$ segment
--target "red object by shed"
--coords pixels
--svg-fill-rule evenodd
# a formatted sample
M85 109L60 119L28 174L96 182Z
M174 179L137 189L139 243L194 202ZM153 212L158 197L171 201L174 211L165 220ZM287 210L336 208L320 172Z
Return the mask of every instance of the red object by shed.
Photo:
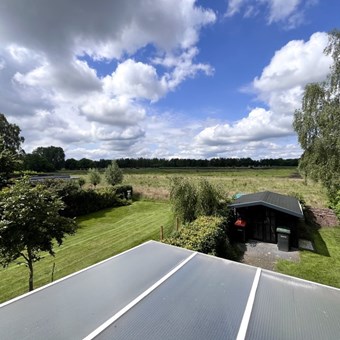
M240 218L239 219L238 218L234 224L236 227L246 227L246 221Z

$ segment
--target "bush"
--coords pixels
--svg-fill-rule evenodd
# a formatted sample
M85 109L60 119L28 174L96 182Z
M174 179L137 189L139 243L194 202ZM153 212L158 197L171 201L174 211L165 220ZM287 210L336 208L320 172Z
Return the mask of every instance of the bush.
M222 217L205 216L201 216L191 223L184 226L177 232L173 234L173 236L163 240L163 242L176 246L204 253L222 257L226 257L228 252L227 248L229 243L226 233L226 228L225 221Z
M129 204L126 200L117 197L115 189L111 187L98 190L87 189L87 190L80 188L77 182L58 180L48 180L43 183L52 190L56 191L66 205L61 214L68 217L74 217L87 214L108 208L121 206Z
M191 222L200 216L204 216L219 215L219 211L226 203L223 199L222 194L210 183L204 179L200 180L197 184L184 178L177 177L172 179L170 191L170 200L172 204L172 208L176 216L180 218L183 223Z

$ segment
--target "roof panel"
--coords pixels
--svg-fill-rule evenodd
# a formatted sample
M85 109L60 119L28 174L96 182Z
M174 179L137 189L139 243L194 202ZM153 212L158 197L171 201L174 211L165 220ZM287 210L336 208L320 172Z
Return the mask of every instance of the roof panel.
M255 268L204 255L199 254L189 262L142 301L125 314L102 333L96 339L172 339L235 339L237 335L256 271Z
M126 253L112 258L87 270L52 285L45 289L40 290L21 299L0 308L0 339L80 339L86 336L132 300L192 253L184 249L171 247L160 243L153 242L145 244Z
M254 340L279 339L313 339L317 340L322 339L339 339L340 331L340 294L339 290L327 287L307 281L294 278L267 271L262 271L258 287L246 338Z
M268 271L262 271L253 267L155 242L148 242L129 251L52 284L44 288L0 306L0 339L78 339L87 338L146 339L235 339L237 335L244 340L244 333L248 339L337 339L340 332L340 290Z

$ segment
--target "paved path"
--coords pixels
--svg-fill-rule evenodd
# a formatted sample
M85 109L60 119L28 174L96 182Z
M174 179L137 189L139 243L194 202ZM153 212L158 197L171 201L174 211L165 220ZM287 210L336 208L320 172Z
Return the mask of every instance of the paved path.
M288 260L298 262L300 259L299 251L295 250L295 251L286 252L278 250L277 244L268 243L260 242L254 240L250 240L247 244L239 244L240 249L245 252L243 258L241 262L251 265L270 270L274 270L276 262L280 259Z

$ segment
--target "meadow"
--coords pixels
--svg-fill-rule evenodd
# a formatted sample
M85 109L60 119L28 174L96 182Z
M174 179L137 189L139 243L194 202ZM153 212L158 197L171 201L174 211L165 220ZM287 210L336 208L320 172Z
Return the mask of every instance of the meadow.
M136 192L138 192L147 199L164 200L169 200L169 193L170 181L173 176L180 176L187 177L195 181L204 178L208 180L223 192L225 197L231 197L237 193L251 193L259 191L273 191L278 193L302 197L305 201L307 205L320 208L327 207L327 198L325 190L317 183L310 181L305 182L299 175L296 168L285 168L236 169L222 168L188 168L174 169L170 168L158 169L124 169L124 183L131 184Z

